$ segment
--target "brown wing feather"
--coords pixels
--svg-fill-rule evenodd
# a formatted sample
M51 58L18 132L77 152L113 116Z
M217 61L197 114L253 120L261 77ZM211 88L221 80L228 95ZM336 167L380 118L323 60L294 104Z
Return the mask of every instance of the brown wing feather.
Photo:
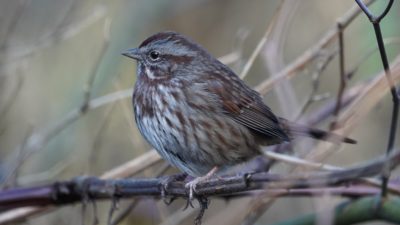
M217 74L213 74L213 78L209 79L211 81L208 87L209 91L216 94L220 98L222 106L223 112L237 122L247 127L271 143L279 143L285 141L290 141L286 133L281 126L279 121L275 115L272 112L269 107L264 104L260 95L255 91L250 88L236 76L231 70L225 72L231 75L227 77Z

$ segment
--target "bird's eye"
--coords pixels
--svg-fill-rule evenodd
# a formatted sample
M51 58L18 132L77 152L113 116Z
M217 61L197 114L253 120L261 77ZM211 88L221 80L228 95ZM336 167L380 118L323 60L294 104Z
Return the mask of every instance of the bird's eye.
M159 59L160 53L157 51L151 51L149 55L152 60L156 60Z

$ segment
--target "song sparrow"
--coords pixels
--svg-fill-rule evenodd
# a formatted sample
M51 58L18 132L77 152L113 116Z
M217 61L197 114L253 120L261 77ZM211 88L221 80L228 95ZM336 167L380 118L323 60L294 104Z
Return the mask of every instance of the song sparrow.
M158 152L162 157L185 173L195 177L203 176L216 167L225 167L246 161L261 153L260 146L272 145L290 141L294 135L309 136L318 139L325 139L329 137L333 140L355 144L354 140L316 129L291 123L274 115L270 108L264 104L260 95L244 83L232 70L212 56L202 47L183 35L173 32L160 32L148 38L137 48L130 49L122 54L138 61L137 72L138 76L133 94L133 101L135 120L142 135Z

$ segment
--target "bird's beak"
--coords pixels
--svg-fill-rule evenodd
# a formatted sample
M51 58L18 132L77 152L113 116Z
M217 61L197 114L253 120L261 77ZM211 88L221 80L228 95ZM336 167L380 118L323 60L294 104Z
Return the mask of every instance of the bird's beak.
M123 55L130 58L137 60L139 60L141 55L140 50L137 48L131 48L133 49L128 49L128 50L122 53L122 55Z

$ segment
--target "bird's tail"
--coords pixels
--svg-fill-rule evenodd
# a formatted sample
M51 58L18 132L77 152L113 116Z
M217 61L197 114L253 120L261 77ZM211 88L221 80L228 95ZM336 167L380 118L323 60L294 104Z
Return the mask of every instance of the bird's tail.
M315 139L327 141L336 143L338 142L342 142L352 144L356 144L357 142L356 140L336 134L332 132L322 130L295 123L282 118L278 118L282 126L289 134L289 136L303 136L310 137Z

